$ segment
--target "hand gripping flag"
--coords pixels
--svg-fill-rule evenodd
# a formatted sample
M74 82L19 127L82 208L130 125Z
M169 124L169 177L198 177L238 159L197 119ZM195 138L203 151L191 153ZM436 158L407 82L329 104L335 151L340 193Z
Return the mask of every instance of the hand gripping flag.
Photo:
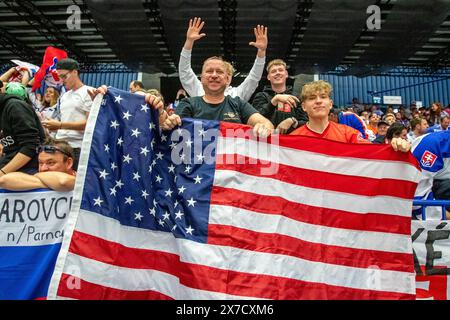
M258 141L249 133L248 126L215 121L183 119L183 125L170 132L159 132L156 113L144 103L144 97L110 88L104 98L96 97L87 126L70 219L49 291L49 298L96 299L414 299L415 291L413 257L410 233L412 200L419 173L416 161L410 154L394 152L389 145L353 145L300 136L274 136L266 141Z
M42 65L36 73L34 79L34 83L32 89L34 91L41 87L41 82L47 77L45 76L51 75L55 83L59 81L59 78L56 72L56 66L58 61L62 59L67 58L67 53L63 50L52 47L47 47L44 54L43 61Z

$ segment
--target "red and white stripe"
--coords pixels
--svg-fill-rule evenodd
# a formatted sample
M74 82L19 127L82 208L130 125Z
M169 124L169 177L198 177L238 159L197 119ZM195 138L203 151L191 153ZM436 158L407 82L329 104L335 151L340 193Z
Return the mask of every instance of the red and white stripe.
M414 299L415 283L410 227L410 215L413 196L419 173L415 160L408 154L393 153L388 147L365 145L354 147L344 144L302 137L280 137L276 159L269 154L247 152L261 145L249 139L224 137L218 140L217 155L241 161L238 165L223 163L216 166L209 219L208 240L206 244L175 238L168 233L123 226L118 221L90 212L80 210L60 277L52 280L57 284L57 296L61 298L90 299L377 299ZM264 165L278 165L278 171L266 176L259 171L260 166L247 164L244 160L251 160ZM234 126L223 125L222 132ZM342 157L335 153L341 151Z

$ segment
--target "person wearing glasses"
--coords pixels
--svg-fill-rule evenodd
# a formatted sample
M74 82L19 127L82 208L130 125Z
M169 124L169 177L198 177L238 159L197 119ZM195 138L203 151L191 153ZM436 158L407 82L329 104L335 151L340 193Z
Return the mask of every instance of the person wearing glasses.
M31 106L27 102L27 96L25 87L21 84L16 82L10 82L5 87L6 93L0 93L0 143L2 146L2 156L0 156L0 177L10 172L20 171L32 174L37 172L38 168L38 155L35 150L45 139L45 133L43 128L37 115Z
M78 62L69 58L58 60L56 72L68 91L63 94L60 99L60 114L61 120L54 119L44 120L42 123L44 127L51 131L57 131L56 135L56 139L61 139L65 140L72 146L74 153L74 168L77 169L80 154L84 131L92 104L92 101L87 91L93 88L83 84L79 76L79 66Z
M46 143L38 147L39 157L39 172L33 175L28 174L21 172L12 172L0 177L0 188L17 191L32 190L32 189L47 188L59 191L68 191L73 190L75 182L76 173L73 169L73 149L66 141L49 139Z

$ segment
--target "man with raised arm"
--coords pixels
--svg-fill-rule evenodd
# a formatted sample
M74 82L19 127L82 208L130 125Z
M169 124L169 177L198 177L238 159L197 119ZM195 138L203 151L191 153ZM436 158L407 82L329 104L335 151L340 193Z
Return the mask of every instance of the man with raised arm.
M259 24L254 30L256 41L248 43L257 49L257 55L253 66L243 83L237 87L233 87L229 86L231 82L233 70L230 63L227 69L230 76L229 82L225 91L225 96L239 97L245 101L249 101L256 88L264 70L267 44L268 44L267 32L267 28ZM204 91L201 83L194 72L191 67L191 55L194 42L206 36L205 32L200 34L205 22L197 18L190 19L184 46L181 52L179 64L179 75L182 86L191 97L200 96L204 95Z
M205 92L203 96L190 97L181 101L175 110L176 114L169 115L164 111L162 111L159 121L162 129L167 130L173 129L176 125L181 125L181 118L185 117L247 124L253 127L254 134L263 137L268 136L272 132L274 127L271 122L260 114L247 102L238 97L225 96L224 92L230 79L230 75L226 72L226 66L223 60L219 57L211 57L206 59L203 65L201 79L201 83Z

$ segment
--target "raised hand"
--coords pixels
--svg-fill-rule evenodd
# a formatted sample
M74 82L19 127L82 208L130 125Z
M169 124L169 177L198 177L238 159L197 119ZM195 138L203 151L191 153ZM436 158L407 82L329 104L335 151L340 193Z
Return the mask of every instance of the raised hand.
M254 42L250 42L249 45L253 46L259 50L265 53L268 43L267 28L262 25L258 25L256 26L258 27L254 28L255 40Z
M194 19L190 19L189 24L189 26L186 35L186 40L192 41L193 42L207 35L204 33L200 33L205 23L205 22L200 19L202 18L199 18L195 17Z

